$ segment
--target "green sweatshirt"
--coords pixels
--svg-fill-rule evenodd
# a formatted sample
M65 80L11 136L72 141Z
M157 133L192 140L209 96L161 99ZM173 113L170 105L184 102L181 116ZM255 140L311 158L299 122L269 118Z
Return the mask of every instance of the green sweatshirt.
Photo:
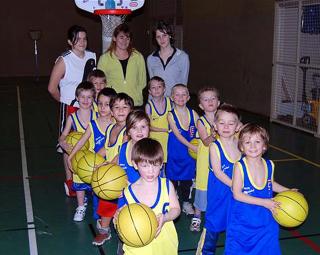
M126 78L124 76L121 64L117 57L109 52L104 53L99 59L97 68L101 70L105 73L107 81L107 86L115 89L117 93L123 92L127 94L133 98L135 106L141 106L143 103L143 98L142 91L146 84L146 73L145 62L142 54L135 50L134 50L129 58L126 71Z

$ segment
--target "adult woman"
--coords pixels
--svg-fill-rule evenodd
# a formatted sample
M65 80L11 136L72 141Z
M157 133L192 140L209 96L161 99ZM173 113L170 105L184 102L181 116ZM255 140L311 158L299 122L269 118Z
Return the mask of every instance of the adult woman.
M100 58L98 62L98 68L106 73L108 87L109 86L113 88L119 93L123 92L129 95L133 98L135 106L141 106L143 103L143 96L142 91L146 84L146 70L143 56L132 46L132 35L127 24L121 24L115 28L111 44L108 50Z
M155 39L157 46L157 50L147 57L147 66L150 78L157 76L161 77L165 81L166 89L166 96L170 96L172 87L177 84L182 84L187 85L189 72L189 68L190 64L188 55L183 51L174 47L174 43L173 32L171 26L162 21L159 21L153 32L154 41Z
M75 25L70 27L67 34L67 42L70 48L60 56L58 57L52 70L48 86L48 90L51 95L56 101L60 102L60 108L59 137L64 128L68 115L74 112L77 108L78 104L75 99L75 90L79 83L86 80L88 73L94 69L96 64L96 57L95 53L86 50L87 44L87 32L82 26ZM65 187L67 196L73 196L76 194L71 190L72 180L72 174L65 164L66 178ZM62 152L61 148L57 148L59 152ZM66 159L66 154L64 156Z

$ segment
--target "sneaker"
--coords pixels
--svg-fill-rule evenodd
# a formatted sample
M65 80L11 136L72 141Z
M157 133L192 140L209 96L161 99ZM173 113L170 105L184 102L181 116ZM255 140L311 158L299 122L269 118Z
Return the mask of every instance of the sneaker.
M92 242L93 245L98 246L102 245L108 240L111 238L111 233L110 228L108 232L107 230L107 232L102 234L103 233L98 233Z
M191 203L189 202L183 202L182 211L187 215L193 215L195 213Z
M74 221L79 222L83 221L83 220L85 216L86 211L86 207L84 206L78 206L76 209L76 211L73 218Z
M190 231L194 232L192 231L200 232L201 228L200 229L201 223L201 219L196 217L193 217L189 228L190 230Z
M70 180L66 180L64 183L65 192L68 197L74 197L76 196L76 192L72 189L72 183L73 183L72 179L68 179Z

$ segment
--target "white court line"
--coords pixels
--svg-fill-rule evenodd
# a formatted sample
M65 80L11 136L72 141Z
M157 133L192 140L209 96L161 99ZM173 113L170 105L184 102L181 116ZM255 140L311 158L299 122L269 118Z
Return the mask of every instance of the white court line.
M37 244L35 229L32 204L28 175L26 155L25 144L22 116L21 106L20 93L19 86L17 86L17 93L18 107L19 129L20 136L21 154L22 165L23 179L24 190L26 210L28 234L30 255L38 255Z

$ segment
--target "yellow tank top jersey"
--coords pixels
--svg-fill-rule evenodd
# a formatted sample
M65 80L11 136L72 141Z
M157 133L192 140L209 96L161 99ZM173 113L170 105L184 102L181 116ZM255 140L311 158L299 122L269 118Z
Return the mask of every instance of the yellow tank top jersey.
M158 112L152 100L149 100L148 103L150 106L151 113L150 118L151 126L159 128L164 128L168 130L169 126L167 118L168 112L172 109L171 102L169 97L165 97L166 102L166 106L164 111L162 114ZM164 132L152 132L151 130L149 137L154 139L160 142L162 146L164 153L164 163L168 162L167 161L167 151L168 133Z
M126 255L174 255L178 254L178 238L176 230L173 221L171 221L164 224L160 233L158 237L154 239L151 243L143 247L137 248L132 247L124 244L123 249ZM159 178L160 184L159 186L157 199L151 209L155 212L156 215L167 212L170 208L168 190L167 185L170 183L167 183L167 178ZM133 196L128 187L124 191L125 198L129 204L134 203L140 203Z
M72 120L72 126L73 130L79 132L84 133L86 129L87 128L83 126L78 117L77 112L74 113L73 112L71 116ZM78 183L83 183L83 182L79 177L78 175L74 174L73 175L73 182ZM95 113L92 109L91 112L91 120L96 120L97 116L96 111Z
M206 147L203 143L201 139L199 139L198 152L197 152L196 173L196 189L204 191L208 190L207 189L208 178L209 170L209 147ZM207 119L206 120L205 116L201 116L198 121L202 122L202 123L206 129L207 133L210 134L211 132L211 126Z
M112 145L109 145L110 135L112 130L116 124L112 124L108 126L106 132L106 140L105 145L106 155L106 159L107 161L111 161L115 156L119 154L120 148L122 144L126 128L124 126L123 128L118 135L118 136L115 141Z

